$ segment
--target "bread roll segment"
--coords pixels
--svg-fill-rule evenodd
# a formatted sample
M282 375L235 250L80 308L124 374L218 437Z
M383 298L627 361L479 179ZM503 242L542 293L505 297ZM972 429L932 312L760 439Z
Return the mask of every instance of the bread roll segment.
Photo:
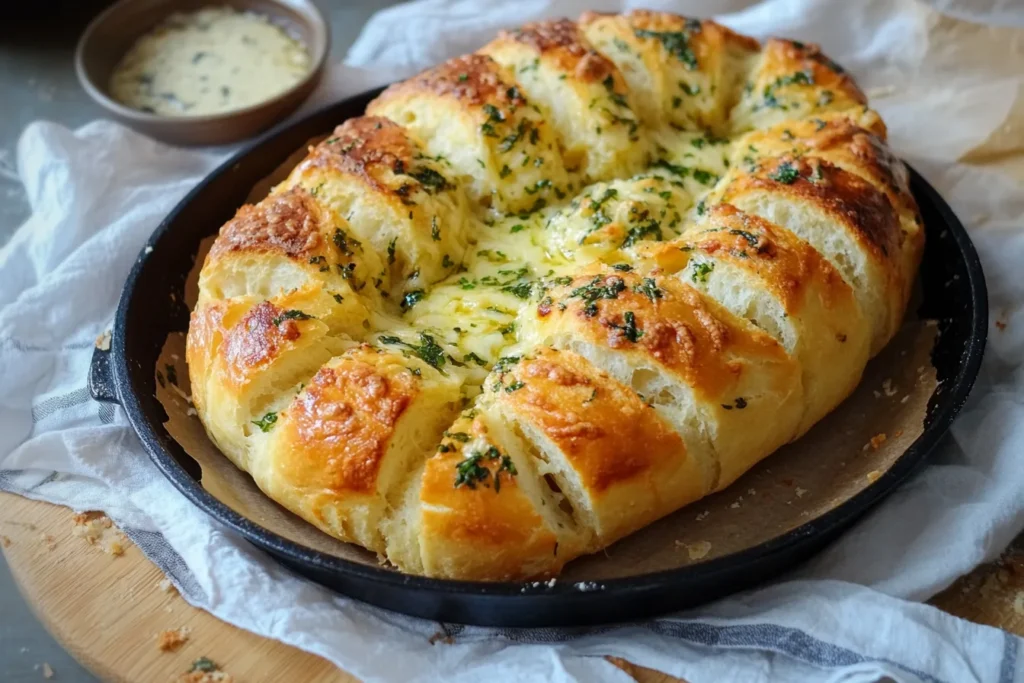
M612 62L592 48L575 22L562 19L528 24L520 28L502 32L497 39L479 50L510 70L529 99L538 105L559 136L563 161L569 171L578 171L584 181L604 180L632 172L639 172L647 162L650 140L643 129L630 101L631 95L622 76Z
M266 199L242 209L222 228L202 268L186 348L194 405L212 441L271 498L333 537L371 549L403 572L447 579L513 581L554 576L573 558L596 551L706 495L725 488L778 447L801 435L854 391L868 361L900 328L923 249L923 228L904 167L886 147L886 128L851 78L815 46L780 38L757 42L709 21L637 9L623 16L586 12L578 22L555 18L504 32L477 53L453 59L388 88L359 116L328 134Z
M474 54L455 59L389 88L366 108L370 115L388 117L424 139L429 155L443 157L452 165L470 196L482 207L491 207L502 213L529 213L572 193L573 189L552 127L505 69L487 55Z
M577 276L569 284L551 289L535 309L526 308L521 317L523 333L531 343L577 352L630 388L650 404L682 435L687 449L703 466L709 491L725 487L755 462L796 436L803 407L803 389L798 365L775 340L748 321L737 317L691 286L675 278L643 277L633 272L594 268ZM745 428L750 424L760 425L758 429Z

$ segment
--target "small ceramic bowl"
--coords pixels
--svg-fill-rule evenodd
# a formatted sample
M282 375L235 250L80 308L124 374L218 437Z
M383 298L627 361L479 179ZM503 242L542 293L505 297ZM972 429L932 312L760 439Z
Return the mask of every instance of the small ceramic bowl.
M75 60L77 75L83 87L95 101L106 109L112 117L149 136L177 145L214 145L227 143L250 137L281 121L307 98L319 81L329 50L329 28L323 16L310 0L122 0L101 13L89 24L78 43ZM109 94L108 88L112 72L122 57L137 39L151 30L173 12L188 13L210 5L231 7L264 15L300 41L309 52L311 68L303 80L287 90L256 105L212 115L171 117L140 111L117 102Z

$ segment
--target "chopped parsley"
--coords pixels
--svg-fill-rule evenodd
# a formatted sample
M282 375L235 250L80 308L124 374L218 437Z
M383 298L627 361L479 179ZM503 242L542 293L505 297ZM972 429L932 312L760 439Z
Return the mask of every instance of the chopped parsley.
M684 64L690 70L696 70L699 66L696 56L689 44L690 34L700 30L699 22L687 21L687 30L671 32L654 31L643 29L638 29L633 32L639 38L649 38L659 41L665 50Z
M651 219L648 223L630 228L621 246L624 248L632 246L641 241L649 239L652 237L658 241L664 239L659 222Z
M420 344L418 345L408 343L395 336L379 336L379 341L384 344L404 346L412 353L431 366L445 374L442 369L446 362L447 358L444 350L431 335L420 331Z
M347 256L353 256L354 254L351 247L358 247L361 243L357 240L347 235L344 231L339 228L336 228L332 239L337 248L344 254Z
M447 190L450 186L447 180L442 174L431 168L427 167L422 167L407 174L417 180L424 189L430 193L435 193Z
M585 303L584 312L589 318L597 315L597 301L601 299L617 299L619 293L626 289L626 285L623 279L617 276L610 276L606 278L597 274L588 284L578 287L571 291L568 298L581 298Z
M265 433L269 432L278 419L278 416L276 412L268 412L261 419L252 421L261 431Z
M663 292L657 285L655 279L646 276L642 281L633 287L633 291L644 295L650 299L653 303L657 299L662 298Z
M506 393L512 393L521 389L526 385L523 382L518 380L517 379L504 388Z
M694 179L702 184L707 185L712 184L718 180L718 176L708 171L699 168L693 170L692 174Z
M440 230L436 216L434 216L431 221L431 236L434 241L440 241L441 239Z
M463 361L467 363L472 362L479 366L484 367L487 365L486 360L482 358L473 352L470 352L464 356Z
M714 270L714 264L709 262L700 262L695 264L693 268L692 281L696 283L706 283L709 275Z
M751 247L758 247L759 238L758 236L746 231L737 229L731 229L728 233L742 237L748 242Z
M625 338L631 342L636 343L643 336L644 332L636 327L635 314L631 311L626 311L623 316L624 324L620 326L618 325L611 325L622 331Z
M413 307L418 303L426 296L426 292L422 289L416 289L408 292L404 295L401 304L402 311L407 311Z
M388 264L391 265L395 263L395 257L396 249L397 237L392 239L387 248L387 256Z
M194 672L212 673L220 670L218 665L210 659L204 656L197 659L192 663L189 673Z
M300 310L294 309L290 309L283 312L278 316L271 319L271 323L276 326L279 325L286 320L304 320L315 319L314 317Z
M800 176L798 171L789 161L784 161L778 165L775 171L768 174L769 178L783 184L789 185L795 182Z

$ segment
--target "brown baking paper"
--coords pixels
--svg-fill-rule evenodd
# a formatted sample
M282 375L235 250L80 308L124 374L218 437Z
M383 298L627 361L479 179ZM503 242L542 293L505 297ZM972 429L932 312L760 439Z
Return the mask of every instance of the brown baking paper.
M690 565L753 547L809 522L844 503L883 476L923 431L927 404L938 382L929 357L937 334L933 321L908 320L895 338L868 366L855 393L799 440L770 455L726 490L705 498L637 532L600 553L580 558L566 565L561 580L590 581L629 576ZM185 361L185 334L169 335L156 368L174 365L179 385L157 386L157 396L168 413L167 431L202 468L201 485L221 502L258 525L302 545L355 562L377 565L381 562L375 553L330 537L266 497L247 474L238 469L212 444L190 403L190 388ZM247 201L259 201L307 152L302 148L254 188ZM195 305L199 272L213 237L203 242L184 291L189 308Z

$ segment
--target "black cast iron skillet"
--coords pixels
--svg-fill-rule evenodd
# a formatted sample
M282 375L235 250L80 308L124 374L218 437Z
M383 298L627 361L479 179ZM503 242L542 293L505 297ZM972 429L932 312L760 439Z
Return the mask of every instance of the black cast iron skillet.
M154 366L168 333L187 331L189 316L183 289L202 239L214 234L245 201L250 189L311 138L325 134L345 119L361 115L378 90L351 98L272 131L227 161L184 198L157 229L127 278L117 310L111 350L95 352L89 381L96 400L121 403L149 456L169 480L193 503L302 575L360 600L407 614L447 622L526 627L583 625L637 619L694 605L748 587L782 571L817 551L893 490L922 463L939 442L967 397L982 362L988 319L986 287L979 259L961 223L934 189L912 170L912 189L924 217L928 242L920 274L923 296L918 316L939 321L939 334L931 356L940 382L929 402L924 432L882 477L838 507L781 536L742 551L678 569L601 581L598 589L582 592L572 584L481 583L429 579L351 562L298 545L251 522L216 499L198 483L198 467L162 426L168 416L155 396Z

